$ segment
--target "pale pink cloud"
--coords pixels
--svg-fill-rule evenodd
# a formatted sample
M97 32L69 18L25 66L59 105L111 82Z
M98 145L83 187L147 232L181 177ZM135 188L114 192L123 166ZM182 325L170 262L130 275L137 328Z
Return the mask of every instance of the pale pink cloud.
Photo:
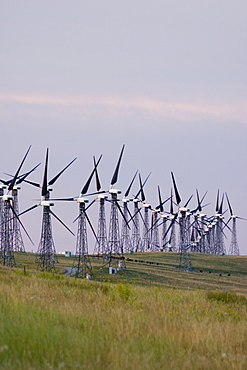
M83 113L87 115L97 115L112 118L125 115L136 116L144 116L159 119L178 119L182 121L191 122L203 119L215 119L219 121L237 121L243 123L247 123L247 105L245 101L212 101L200 99L194 100L181 100L155 99L143 96L120 96L116 95L102 96L74 95L63 95L59 96L49 95L38 95L8 94L0 93L0 102L13 103L19 103L26 106L50 106L56 109L60 107Z

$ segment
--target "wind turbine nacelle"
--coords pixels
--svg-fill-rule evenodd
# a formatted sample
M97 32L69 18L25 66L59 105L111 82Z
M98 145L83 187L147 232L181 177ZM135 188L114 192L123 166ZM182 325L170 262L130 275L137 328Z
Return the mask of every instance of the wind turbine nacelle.
M8 194L6 194L1 197L3 201L13 200L13 196Z
M231 215L232 220L233 219L236 219L238 217L235 215Z
M90 201L88 199L83 197L79 197L78 199L77 197L77 203L87 203Z
M5 185L0 184L0 189L6 189L8 187Z
M111 194L121 194L121 190L115 189L110 189L109 192Z
M97 199L106 199L109 197L105 194L99 194L97 197Z
M53 191L53 188L49 186L48 185L47 190L48 192Z
M122 200L123 203L126 203L130 201L130 199L124 198Z
M43 200L45 201L41 201L40 205L43 206L48 206L46 207L54 206L54 203L48 200Z
M160 214L160 217L165 219L169 217L169 216L164 214Z
M145 208L151 208L151 205L149 204L144 203L143 206Z
M134 200L133 198L133 203L137 203L141 201L140 200L136 198Z
M179 210L181 212L186 212L190 210L184 207L180 207Z
M22 188L19 186L15 186L14 185L13 190L20 190Z

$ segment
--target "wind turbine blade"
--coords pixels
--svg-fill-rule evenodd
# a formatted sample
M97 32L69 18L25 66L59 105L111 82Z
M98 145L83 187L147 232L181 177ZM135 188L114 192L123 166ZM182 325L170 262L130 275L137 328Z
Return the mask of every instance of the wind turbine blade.
M200 213L202 211L201 202L200 201L198 189L196 189L197 198L197 202L198 204L197 211L198 209Z
M97 236L90 220L88 216L84 210L84 212L85 216L90 227L94 235L97 242L99 243Z
M139 209L132 215L134 216L131 216L131 217L128 221L127 223L129 223L133 220L134 225L136 226L136 225L134 221L135 216L141 211L141 208L137 208Z
M163 211L161 211L167 213L169 212L165 212L163 206L165 203L171 199L171 197L168 198L164 201L161 203L162 209L163 207ZM160 209L160 205L157 205L159 206L155 207L156 210Z
M142 189L143 189L145 185L151 174L151 172L150 172L145 180L142 185ZM136 195L135 198L139 198L138 197L141 191L141 188Z
M112 178L111 183L110 185L112 186L113 185L117 182L119 169L123 153L125 145L123 145L118 161L116 167Z
M222 214L223 210L223 202L224 198L224 194L223 192L222 198L221 205L220 203L219 213Z
M231 217L233 214L233 213L230 203L227 193L226 192L226 196L229 209Z
M84 194L86 196L98 195L99 194L107 193L107 191L103 190L104 191L100 191L92 193Z
M146 201L145 200L145 195L143 189L142 181L141 180L141 176L139 172L139 181L140 185L141 197L142 202Z
M181 199L176 185L175 179L173 173L174 172L171 172L172 180L175 194L177 206L178 205L181 203Z
M200 203L202 203L205 198L206 194L207 196L208 191L207 190L201 199Z
M29 181L30 180L24 180L24 182L39 188L41 188L41 185L37 183Z
M177 212L174 218L173 218L166 232L163 236L162 239L165 239L166 236L170 230L174 223L175 223L178 216L178 214Z
M193 242L195 241L194 228L193 226L191 233L191 236L190 241Z
M40 163L34 167L29 171L21 176L20 178L16 183L16 184L20 184L21 183L33 172L39 167L41 163Z
M20 165L10 184L8 188L9 192L11 190L13 190L15 183L20 171L23 164L31 148L31 145L30 145Z
M95 170L96 186L97 191L99 191L101 188L101 186L98 174L96 162L95 157L94 155L93 158Z
M216 203L216 213L218 213L219 209L219 190L218 188Z
M75 235L63 221L49 208L49 212L64 226L71 234L75 236Z
M15 211L11 204L9 204L12 211L14 215L20 224L27 236L33 246L34 246L34 244L31 238L26 229L21 221L19 217Z
M247 222L247 219L240 217L236 216L237 219L246 220Z
M5 181L5 180L0 179L0 183L1 181L4 185L8 186L6 185L9 185L12 180Z
M126 219L125 215L124 214L121 209L121 208L116 200L116 203L117 207L123 218L128 228L130 229L130 227L127 220Z
M95 166L88 179L86 183L81 191L81 195L85 195L87 192L91 182L93 176L95 172L95 170L97 167L102 157L102 155L101 155Z
M188 205L193 196L193 193L185 204L184 207L186 208Z
M73 224L74 223L79 219L80 215L79 215L73 220Z
M156 225L159 221L161 220L157 218L155 222L153 222L153 213L152 215L151 222L151 226L147 231L145 234L146 235L149 231L153 232L152 231L155 225L157 226L155 227L158 227L162 225L163 223L163 221L161 222L157 225Z
M77 157L75 158L66 166L51 180L49 181L48 185L53 185L62 174L77 158Z
M31 207L20 213L19 214L18 216L20 216L32 210L33 209L38 207L39 205L40 204L35 204L35 205Z
M72 198L52 198L49 200L54 201L75 201L76 199L76 197Z
M46 196L47 194L47 175L48 165L48 161L49 149L47 148L46 154L45 165L43 179L42 189L41 194L42 196Z
M157 208L155 209L160 209L161 213L162 211L163 213L164 209L161 196L160 188L158 185L158 194L159 202L159 206L158 207L160 208L155 207Z
M153 228L153 222L154 216L153 218L153 214L152 212L151 221L150 236L150 246L152 244L152 240Z
M171 198L170 207L170 214L173 214L173 204L172 197L173 199L172 187L171 190L171 195L170 200Z
M87 210L96 202L97 198L92 201L91 200L91 204L90 202L89 205L85 208L85 212Z
M128 197L130 191L134 181L138 172L138 170L137 170L128 188L124 195L126 197Z
M227 226L227 222L226 224L223 220L221 220L225 227L227 227L232 233L232 231L228 225ZM223 229L222 230L223 232Z

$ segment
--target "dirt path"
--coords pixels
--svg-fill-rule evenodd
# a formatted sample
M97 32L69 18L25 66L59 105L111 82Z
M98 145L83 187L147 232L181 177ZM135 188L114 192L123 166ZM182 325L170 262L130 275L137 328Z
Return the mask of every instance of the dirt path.
M60 268L65 270L64 276L72 276L76 274L76 267L63 266L57 265L54 267Z

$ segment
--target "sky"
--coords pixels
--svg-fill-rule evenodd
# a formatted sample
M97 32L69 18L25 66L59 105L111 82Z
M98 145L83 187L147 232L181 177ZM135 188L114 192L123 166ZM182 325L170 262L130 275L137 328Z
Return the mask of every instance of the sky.
M22 170L27 171L38 163L43 162L30 179L42 183L43 170L46 148L50 148L49 173L50 179L75 157L76 161L54 185L53 197L78 196L93 167L92 156L104 155L98 168L103 190L108 188L121 148L125 143L125 149L118 179L117 187L125 192L136 170L145 178L151 171L151 176L145 187L146 200L155 207L158 203L157 190L158 184L164 198L170 195L171 180L170 171L174 172L183 203L194 193L190 208L196 207L195 188L199 189L200 194L209 191L204 201L211 204L203 211L210 215L214 214L217 190L222 194L227 191L235 215L247 218L246 171L247 145L247 25L246 21L247 1L214 0L200 1L194 0L154 1L148 0L125 2L114 0L101 1L67 0L42 1L32 0L1 0L0 5L0 103L1 151L0 178L5 176L3 172L15 172L29 145L33 145ZM22 216L22 220L34 241L34 247L23 234L26 250L37 250L40 237L42 209L38 208ZM76 239L53 219L53 236L57 251L75 250ZM78 211L76 203L56 204L52 210L76 233L76 225L73 221ZM19 198L20 212L31 206L40 198L40 190L23 183ZM246 229L247 222L237 220L238 240L241 254L247 255ZM89 211L91 221L97 230L98 206L96 202ZM93 250L95 242L88 229L89 251ZM231 234L226 232L225 245L229 248ZM133 193L138 192L138 182L133 185ZM228 210L225 215L225 221L229 218ZM90 190L96 190L93 182Z

